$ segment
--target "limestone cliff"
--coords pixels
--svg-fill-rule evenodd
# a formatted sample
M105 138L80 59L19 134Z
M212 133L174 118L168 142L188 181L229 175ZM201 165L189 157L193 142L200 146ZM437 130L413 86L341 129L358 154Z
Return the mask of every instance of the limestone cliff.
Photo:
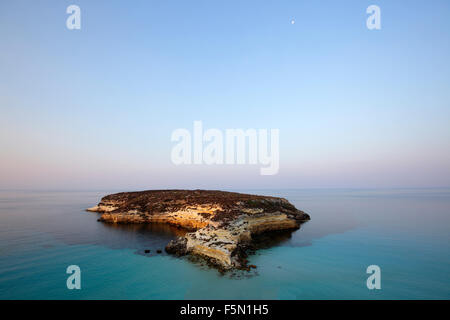
M297 209L285 199L281 198L219 191L193 190L153 190L149 191L117 193L104 197L97 206L87 209L89 211L102 213L99 220L108 223L166 223L193 231L170 242L166 247L166 252L178 255L192 254L202 256L215 265L223 269L238 268L246 268L244 256L246 248L251 245L252 235L277 230L298 229L301 223L310 219L309 215Z

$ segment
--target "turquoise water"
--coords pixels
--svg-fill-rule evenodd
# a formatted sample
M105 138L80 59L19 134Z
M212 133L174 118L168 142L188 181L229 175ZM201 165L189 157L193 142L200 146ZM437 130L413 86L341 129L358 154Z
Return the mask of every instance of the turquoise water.
M162 248L179 231L161 226L112 226L97 222L98 215L83 211L109 192L0 192L0 299L7 299L421 299L450 299L450 189L392 190L238 190L246 192L282 196L311 215L312 220L296 231L283 237L250 257L250 263L257 265L256 271L222 275L215 270L188 260L155 253L156 249ZM373 264L381 266L381 290L368 290L366 286L366 267ZM81 290L68 290L66 286L66 267L77 264L81 269ZM151 254L145 254L144 249L151 249Z

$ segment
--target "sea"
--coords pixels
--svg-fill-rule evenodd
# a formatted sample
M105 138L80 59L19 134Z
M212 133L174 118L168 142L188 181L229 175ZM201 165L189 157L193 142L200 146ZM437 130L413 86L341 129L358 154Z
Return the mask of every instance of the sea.
M260 241L260 249L249 256L249 263L258 267L249 271L220 272L197 259L172 257L164 252L165 244L185 231L159 224L147 225L111 225L97 221L100 214L84 211L112 191L0 191L0 299L293 299L450 299L450 189L282 189L276 190L230 190L242 192L283 197L311 216L311 220L303 224L300 229L267 237ZM72 273L67 273L69 266L79 266L80 289L69 289L67 282ZM372 275L370 265L379 268L379 287L368 286L368 280Z

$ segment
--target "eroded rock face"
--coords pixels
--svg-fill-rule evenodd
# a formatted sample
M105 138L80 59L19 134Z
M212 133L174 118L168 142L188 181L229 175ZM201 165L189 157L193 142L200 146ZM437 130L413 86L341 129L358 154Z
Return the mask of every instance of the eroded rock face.
M251 246L252 235L277 230L298 229L301 223L310 219L309 215L297 209L285 199L280 198L219 191L193 190L154 190L138 192L126 192L109 195L101 199L98 205L86 210L102 213L99 221L110 223L166 223L193 231L170 242L165 249L169 253L179 255L193 254L207 258L211 263L223 269L238 268L246 268L244 256L246 247Z

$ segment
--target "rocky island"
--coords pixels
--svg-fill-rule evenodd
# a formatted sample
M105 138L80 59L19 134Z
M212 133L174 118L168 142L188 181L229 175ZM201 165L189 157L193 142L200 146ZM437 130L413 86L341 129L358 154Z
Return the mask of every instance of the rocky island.
M101 213L100 221L108 223L165 223L192 231L170 242L166 247L166 252L180 256L189 254L200 256L221 269L246 268L246 250L252 245L252 235L281 230L298 229L301 223L310 219L309 215L299 210L283 198L236 193L232 192L201 190L152 190L137 192L126 192L108 195L102 198L99 204L86 210Z

